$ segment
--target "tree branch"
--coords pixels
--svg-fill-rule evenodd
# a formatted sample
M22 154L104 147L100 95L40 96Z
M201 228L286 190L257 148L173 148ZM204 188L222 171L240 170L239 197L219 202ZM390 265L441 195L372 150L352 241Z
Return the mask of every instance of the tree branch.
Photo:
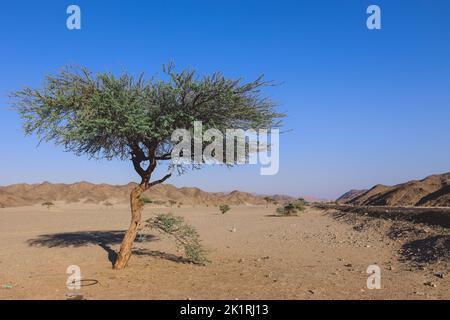
M172 174L170 173L168 174L166 174L162 179L154 181L149 184L149 188L155 185L160 184L167 180L167 179L171 177Z
M171 153L168 153L160 156L156 156L155 159L158 160L170 160L171 158Z
M134 155L132 155L132 161L135 171L142 177L140 178L144 178L146 172L145 171L141 166L140 163L142 162Z

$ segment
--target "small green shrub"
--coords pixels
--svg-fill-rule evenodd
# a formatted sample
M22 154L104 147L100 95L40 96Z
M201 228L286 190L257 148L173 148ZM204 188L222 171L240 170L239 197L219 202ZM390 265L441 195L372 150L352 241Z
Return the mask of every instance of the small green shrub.
M45 202L40 205L45 206L48 208L46 209L50 209L53 205L54 207L54 203L49 201L47 201Z
M224 205L220 205L219 207L219 211L220 210L222 214L224 214L231 209L229 205L225 204Z
M145 196L144 196L140 198L141 204L145 206L146 205L151 204L154 202L151 199Z
M172 237L175 241L178 247L183 248L186 257L191 263L202 265L210 261L207 258L207 253L201 244L201 241L198 233L194 227L186 223L183 217L177 216L170 213L166 214L160 214L153 218L147 220L145 226L151 229L156 230L162 234Z
M296 202L297 203L303 206L309 205L308 204L308 203L305 199L301 197L302 198L298 198Z
M169 202L170 207L172 207L177 204L177 201L171 200L167 201Z
M301 212L305 210L305 207L303 203L298 201L294 201L296 202L290 202L283 206L284 207L277 208L276 213L281 216L294 216L298 215L298 212Z

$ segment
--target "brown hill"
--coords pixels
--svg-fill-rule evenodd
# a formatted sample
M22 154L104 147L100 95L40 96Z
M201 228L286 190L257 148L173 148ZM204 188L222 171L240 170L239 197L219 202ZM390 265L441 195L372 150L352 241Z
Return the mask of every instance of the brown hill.
M62 201L68 203L96 203L98 204L108 202L113 203L127 203L129 198L130 191L137 184L131 183L126 185L118 186L103 184L94 184L86 182L82 182L71 184L53 184L46 182L39 184L19 184L0 187L0 207L14 207L40 204L47 201ZM260 205L267 204L263 196L257 196L246 192L234 191L230 193L209 193L197 188L178 188L169 184L165 184L155 186L143 194L158 204L168 204L171 202L184 205L218 205L224 203L231 205Z
M339 203L347 203L359 196L368 191L367 189L361 190L352 189L341 196L336 200Z
M371 189L349 198L346 201L344 195L340 198L342 203L355 205L382 206L450 206L450 172L443 174L430 176L422 180L415 180L393 186L377 185Z

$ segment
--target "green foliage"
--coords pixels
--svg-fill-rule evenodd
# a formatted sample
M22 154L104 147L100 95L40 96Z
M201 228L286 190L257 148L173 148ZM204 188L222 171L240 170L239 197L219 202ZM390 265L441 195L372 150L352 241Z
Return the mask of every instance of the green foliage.
M284 205L283 207L277 208L276 212L278 215L285 216L295 216L299 213L297 212L301 212L305 210L304 204L298 201L294 201L296 202L290 202Z
M203 265L208 262L206 250L203 247L198 233L194 227L186 223L183 217L173 215L170 213L168 214L160 214L153 218L146 221L146 227L156 230L163 234L170 236L174 239L178 247L183 248L187 259L193 263Z
M220 210L222 214L224 214L231 209L229 205L225 204L219 206L219 210Z
M95 74L83 67L65 67L58 74L46 76L42 89L26 87L11 94L11 103L16 108L24 122L23 126L26 134L36 134L41 141L53 141L78 155L86 154L91 157L111 159L116 158L133 160L134 168L143 180L148 180L158 161L169 160L174 144L170 140L173 130L181 128L192 131L194 121L202 121L204 131L213 128L225 133L228 128L241 129L273 128L281 125L279 119L285 115L274 111L275 105L269 98L261 96L261 89L272 85L261 77L252 82L244 83L239 79L235 80L228 79L219 73L200 77L192 70L186 70L176 73L172 64L167 68L162 68L168 80L145 79L142 75L136 78L126 73L119 76L102 72Z
M142 196L140 199L142 205L146 205L151 204L154 202L151 199L145 196Z
M177 201L171 200L167 201L169 202L169 204L171 207L177 204Z
M45 206L48 208L46 209L50 209L53 205L54 207L54 203L49 201L47 201L45 202L40 205Z
M273 197L267 196L263 198L265 199L264 200L269 203L274 203L275 201Z
M301 197L297 199L296 202L296 203L301 205L304 206L308 205L308 202L303 198Z

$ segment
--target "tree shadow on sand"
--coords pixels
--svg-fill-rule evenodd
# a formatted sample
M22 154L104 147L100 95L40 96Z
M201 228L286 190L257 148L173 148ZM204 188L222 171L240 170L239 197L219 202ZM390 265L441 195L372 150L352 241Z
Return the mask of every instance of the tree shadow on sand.
M159 251L150 250L144 249L135 249L137 250L133 250L133 254L137 255L138 256L149 256L158 258L184 264L191 263L191 261L190 260L183 257L172 254Z
M440 262L450 262L450 235L438 235L416 240L414 240L403 244L401 252L401 260L405 262L409 262L417 266L421 266L430 264L434 264Z
M28 240L27 242L29 246L53 248L57 247L61 248L70 247L81 247L85 246L98 245L108 253L108 259L113 266L117 258L117 252L111 248L112 245L116 245L121 243L125 235L125 231L119 230L114 230L112 231L86 231L62 233L48 234L38 236L37 238ZM176 262L185 263L184 258L162 252L142 249L137 249L132 252L137 255L157 257ZM158 238L152 235L139 234L134 243L143 243L157 240Z

